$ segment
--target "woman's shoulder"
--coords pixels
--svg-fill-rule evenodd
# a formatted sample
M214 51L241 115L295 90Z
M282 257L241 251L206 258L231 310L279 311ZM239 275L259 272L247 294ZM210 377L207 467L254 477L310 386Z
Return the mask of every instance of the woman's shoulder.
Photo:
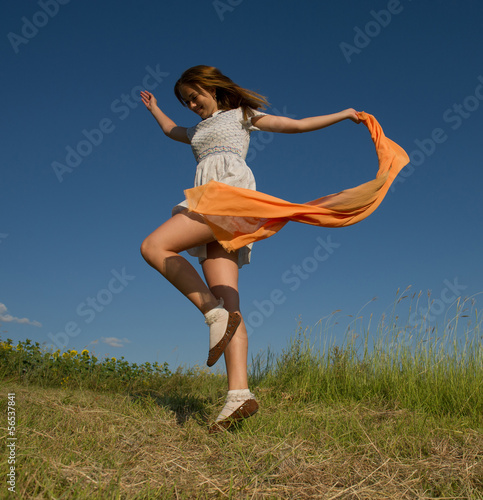
M249 123L251 124L251 120L253 117L265 115L265 113L253 108L237 107L239 108L234 108L226 111L229 117L244 124Z
M232 108L223 110L220 110L220 114L224 114L226 116L236 116L240 115L241 112L242 114L242 108L240 107L236 108Z
M234 123L240 122L243 118L243 111L241 107L235 108L220 110L213 116L214 120L212 120L214 125L225 123L225 124L233 122Z

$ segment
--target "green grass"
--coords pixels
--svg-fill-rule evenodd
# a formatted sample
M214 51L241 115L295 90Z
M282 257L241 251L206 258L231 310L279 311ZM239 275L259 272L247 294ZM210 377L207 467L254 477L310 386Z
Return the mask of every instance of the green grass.
M260 412L233 430L219 435L208 435L207 427L222 406L226 388L226 376L201 367L172 370L165 364L129 364L123 359L97 359L91 352L49 352L28 340L14 346L8 339L0 344L0 388L4 438L7 431L7 393L15 393L17 451L17 495L21 498L77 499L270 498L354 498L375 499L448 498L483 499L483 350L480 319L471 302L463 301L441 332L421 325L400 327L396 306L373 329L356 317L341 346L331 341L331 317L320 323L320 331L300 328L281 353L263 352L251 361L250 386L260 402ZM7 474L7 451L3 438L0 459L2 474ZM0 497L7 498L5 482Z

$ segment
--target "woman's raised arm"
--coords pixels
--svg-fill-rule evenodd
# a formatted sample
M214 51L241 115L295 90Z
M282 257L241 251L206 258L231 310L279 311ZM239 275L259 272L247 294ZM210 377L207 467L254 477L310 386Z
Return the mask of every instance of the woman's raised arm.
M298 119L294 119L282 116L266 115L252 118L252 124L263 131L286 133L299 133L313 131L321 129L347 119L349 119L356 123L360 123L356 110L350 108L334 114Z
M187 134L187 129L184 127L180 127L162 112L158 106L157 101L153 94L147 91L143 91L140 93L142 100L146 107L152 114L160 126L166 136L174 140L185 143L190 144Z

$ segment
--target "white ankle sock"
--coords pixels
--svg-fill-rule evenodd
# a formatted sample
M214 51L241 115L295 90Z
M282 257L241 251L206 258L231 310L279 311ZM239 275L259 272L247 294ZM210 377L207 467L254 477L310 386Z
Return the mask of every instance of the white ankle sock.
M228 311L223 307L223 299L220 299L219 305L205 314L205 321L210 327L210 337L209 348L212 349L221 339L225 333L227 326L229 315Z
M218 422L227 418L238 408L246 401L250 399L255 399L255 396L251 393L249 389L243 389L239 390L229 390L226 398L225 405L215 421Z

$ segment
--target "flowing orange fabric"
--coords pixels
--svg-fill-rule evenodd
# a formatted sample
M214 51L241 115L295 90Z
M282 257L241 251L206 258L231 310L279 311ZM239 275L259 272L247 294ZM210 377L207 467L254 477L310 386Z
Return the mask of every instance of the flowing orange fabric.
M373 116L361 111L358 115L361 121L368 129L375 146L379 164L379 168L375 179L361 185L302 204L292 203L257 191L232 186L214 181L185 191L190 211L203 215L206 222L212 230L217 241L228 251L234 251L250 243L270 237L281 229L287 222L292 221L326 227L339 227L352 225L366 218L379 206L397 175L409 161L409 157L400 146L385 136L381 126Z

